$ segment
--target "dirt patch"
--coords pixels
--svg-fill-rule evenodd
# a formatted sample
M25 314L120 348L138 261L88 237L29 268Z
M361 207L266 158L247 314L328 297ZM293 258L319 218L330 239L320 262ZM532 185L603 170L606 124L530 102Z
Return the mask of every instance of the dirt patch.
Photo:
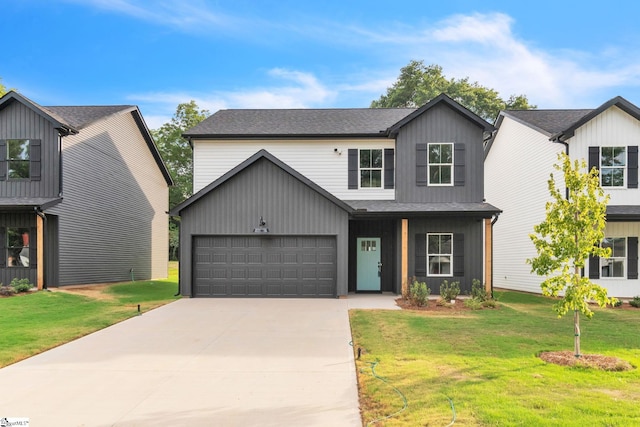
M593 354L583 354L579 357L576 358L573 351L557 351L555 352L544 352L540 353L539 357L546 362L564 366L572 366L585 367L603 370L606 371L627 371L635 368L628 362L615 357Z
M443 305L438 304L436 300L429 300L427 305L423 306L418 306L411 304L408 300L401 298L396 299L396 304L404 310L425 311L435 312L454 313L466 311L471 311L471 309L464 305L464 300L460 299L456 299L455 303L451 304Z
M115 284L113 283L109 283L107 284L101 284L89 285L77 286L58 288L51 288L50 290L54 292L62 292L85 296L95 299L102 300L114 300L115 296L104 291L107 290L105 289Z

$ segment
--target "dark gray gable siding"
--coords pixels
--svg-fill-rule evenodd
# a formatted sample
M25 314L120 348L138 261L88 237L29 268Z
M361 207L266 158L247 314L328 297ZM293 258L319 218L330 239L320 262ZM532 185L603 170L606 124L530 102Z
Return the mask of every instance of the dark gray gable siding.
M59 192L59 142L58 133L51 121L24 105L16 101L13 101L0 110L0 140L4 141L8 139L33 139L37 141L32 148L31 156L34 161L31 166L32 180L0 181L0 197L56 197ZM0 143L0 165L2 169L0 176L6 177L6 149L6 145Z
M181 211L180 246L180 289L185 296L191 293L192 263L191 241L194 235L233 235L252 234L260 218L264 218L272 235L332 235L337 237L337 272L338 294L343 295L347 293L348 213L340 207L267 159L263 158L252 163L229 179Z
M483 181L483 129L448 106L443 103L435 106L401 128L397 137L396 150L396 198L398 202L481 202L484 196ZM455 186L434 187L426 185L426 169L425 156L420 157L417 153L419 145L431 142L452 142L456 144L455 159L457 172L454 172ZM460 167L464 163L464 185L460 181ZM422 186L417 185L417 181L423 180ZM464 159L459 158L464 153Z

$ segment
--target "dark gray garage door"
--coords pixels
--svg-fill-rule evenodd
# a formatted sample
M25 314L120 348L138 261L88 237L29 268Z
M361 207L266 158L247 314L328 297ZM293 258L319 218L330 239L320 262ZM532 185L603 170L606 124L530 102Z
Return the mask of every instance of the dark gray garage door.
M251 236L199 236L194 238L194 285L193 294L197 297L336 297L336 238L332 236L287 236L253 235Z

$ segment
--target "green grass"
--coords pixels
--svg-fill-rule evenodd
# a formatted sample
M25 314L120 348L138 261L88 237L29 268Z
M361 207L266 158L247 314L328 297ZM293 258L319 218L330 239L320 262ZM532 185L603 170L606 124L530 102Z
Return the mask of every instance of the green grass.
M394 386L407 398L408 408L394 417L374 425L397 426L446 426L452 421L453 413L449 399L453 402L456 415L455 426L640 426L640 372L636 369L625 372L607 372L584 368L571 368L547 364L536 356L543 350L573 350L573 330L572 315L559 320L551 308L553 301L543 297L506 291L500 295L500 308L493 310L469 311L454 316L446 314L403 311L351 311L351 318L354 346L364 350L357 364L364 424L397 412L404 405ZM605 354L626 360L636 367L640 366L640 310L598 309L591 320L582 317L582 353L587 354ZM371 367L376 362L375 373L387 382L374 378Z
M177 263L170 263L169 276L167 280L129 282L109 286L102 291L106 297L96 298L58 291L50 292L43 291L6 298L0 298L0 362L0 367L5 366L137 315L138 303L143 312L177 299L174 295L177 291Z

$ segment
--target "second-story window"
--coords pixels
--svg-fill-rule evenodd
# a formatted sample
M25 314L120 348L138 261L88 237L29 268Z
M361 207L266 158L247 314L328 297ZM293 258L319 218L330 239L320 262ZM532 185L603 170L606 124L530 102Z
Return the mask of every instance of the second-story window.
M626 147L601 147L600 165L601 187L625 187Z
M360 188L382 188L383 154L383 149L360 149L359 152Z
M7 175L9 179L30 179L30 160L29 139L13 139L11 140L7 140Z
M428 143L428 185L453 185L453 143Z

